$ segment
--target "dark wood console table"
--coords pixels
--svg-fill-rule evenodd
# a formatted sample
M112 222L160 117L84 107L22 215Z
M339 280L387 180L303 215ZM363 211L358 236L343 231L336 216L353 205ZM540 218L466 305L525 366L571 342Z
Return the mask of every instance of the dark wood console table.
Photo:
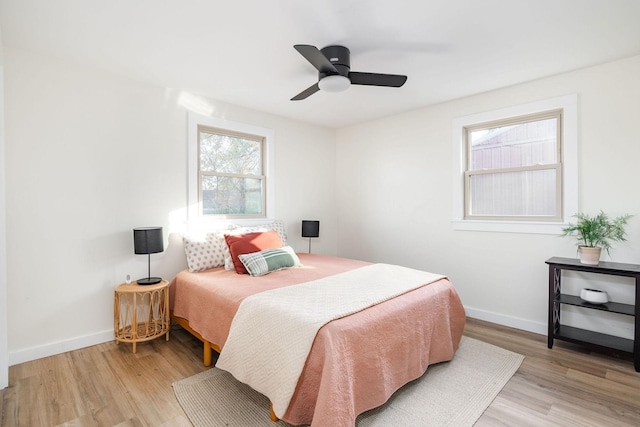
M583 264L577 259L553 257L546 261L549 267L548 348L552 348L554 339L566 341L587 346L596 350L611 349L634 356L633 357L635 371L640 372L640 317L638 311L640 299L640 265L600 261L599 265L591 265ZM562 270L569 270L608 275L630 277L635 279L635 305L610 302L603 304L593 304L583 301L580 297L561 293L561 286ZM571 305L588 309L600 310L625 315L634 316L634 341L614 336L560 324L561 304Z

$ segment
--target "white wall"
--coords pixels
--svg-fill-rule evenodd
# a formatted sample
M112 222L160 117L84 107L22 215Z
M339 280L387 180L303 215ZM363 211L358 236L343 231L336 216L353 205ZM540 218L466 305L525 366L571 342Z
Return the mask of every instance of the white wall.
M574 93L578 93L579 117L579 210L593 214L602 209L612 215L627 213L636 215L628 227L630 242L614 246L611 257L618 262L640 263L640 195L638 189L638 160L640 153L637 122L640 114L640 56L486 93L337 131L337 187L339 255L373 261L391 262L448 275L459 291L469 315L546 334L547 302L547 259L553 256L576 257L575 247L571 240L553 235L452 231L452 122L454 118Z
M300 237L300 220L310 218L322 220L322 238L313 243L315 252L336 253L335 184L335 134L333 130L315 127L199 97L177 90L170 90L128 80L86 67L6 47L4 54L7 176L8 332L9 363L13 364L113 339L113 290L129 273L135 278L146 275L147 258L133 254L132 231L133 227L159 225L165 227L166 251L152 257L152 273L170 279L186 265L175 235L168 234L183 229L187 202L187 110L273 129L276 143L276 216L287 224L290 244L297 250L306 250L307 242Z

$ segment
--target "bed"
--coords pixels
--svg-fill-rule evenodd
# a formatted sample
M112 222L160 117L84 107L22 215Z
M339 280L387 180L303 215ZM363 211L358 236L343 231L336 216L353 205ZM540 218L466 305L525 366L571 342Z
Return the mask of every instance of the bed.
M320 426L354 426L357 415L382 404L401 386L421 376L431 364L451 360L458 348L465 322L465 313L455 288L447 278L439 278L432 282L326 323L317 331L286 409L271 413L272 419L281 419L295 425L310 424ZM244 300L267 291L319 281L365 269L373 264L361 261L320 255L298 254L302 267L284 269L259 277L253 277L220 267L198 272L182 271L172 281L170 289L171 318L204 342L203 363L208 366L212 364L212 349L218 352L223 350L227 342L234 318ZM269 349L285 355L286 345L277 339L269 339ZM261 365L260 369L282 368L281 360L274 360L266 367Z

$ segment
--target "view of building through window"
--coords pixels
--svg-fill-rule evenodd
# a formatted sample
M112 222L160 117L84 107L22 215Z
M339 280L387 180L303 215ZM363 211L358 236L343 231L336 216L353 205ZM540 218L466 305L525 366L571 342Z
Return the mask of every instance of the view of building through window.
M560 112L553 112L533 117L525 117L488 125L481 125L468 128L466 133L467 147L467 169L465 173L466 207L466 217L534 219L561 219L561 199Z

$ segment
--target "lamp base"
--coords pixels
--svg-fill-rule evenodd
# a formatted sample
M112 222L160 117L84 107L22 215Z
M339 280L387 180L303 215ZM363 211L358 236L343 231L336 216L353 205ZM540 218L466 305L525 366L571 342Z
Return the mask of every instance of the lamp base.
M146 278L138 279L137 282L138 285L151 285L159 283L162 281L162 278L156 277L150 277Z

